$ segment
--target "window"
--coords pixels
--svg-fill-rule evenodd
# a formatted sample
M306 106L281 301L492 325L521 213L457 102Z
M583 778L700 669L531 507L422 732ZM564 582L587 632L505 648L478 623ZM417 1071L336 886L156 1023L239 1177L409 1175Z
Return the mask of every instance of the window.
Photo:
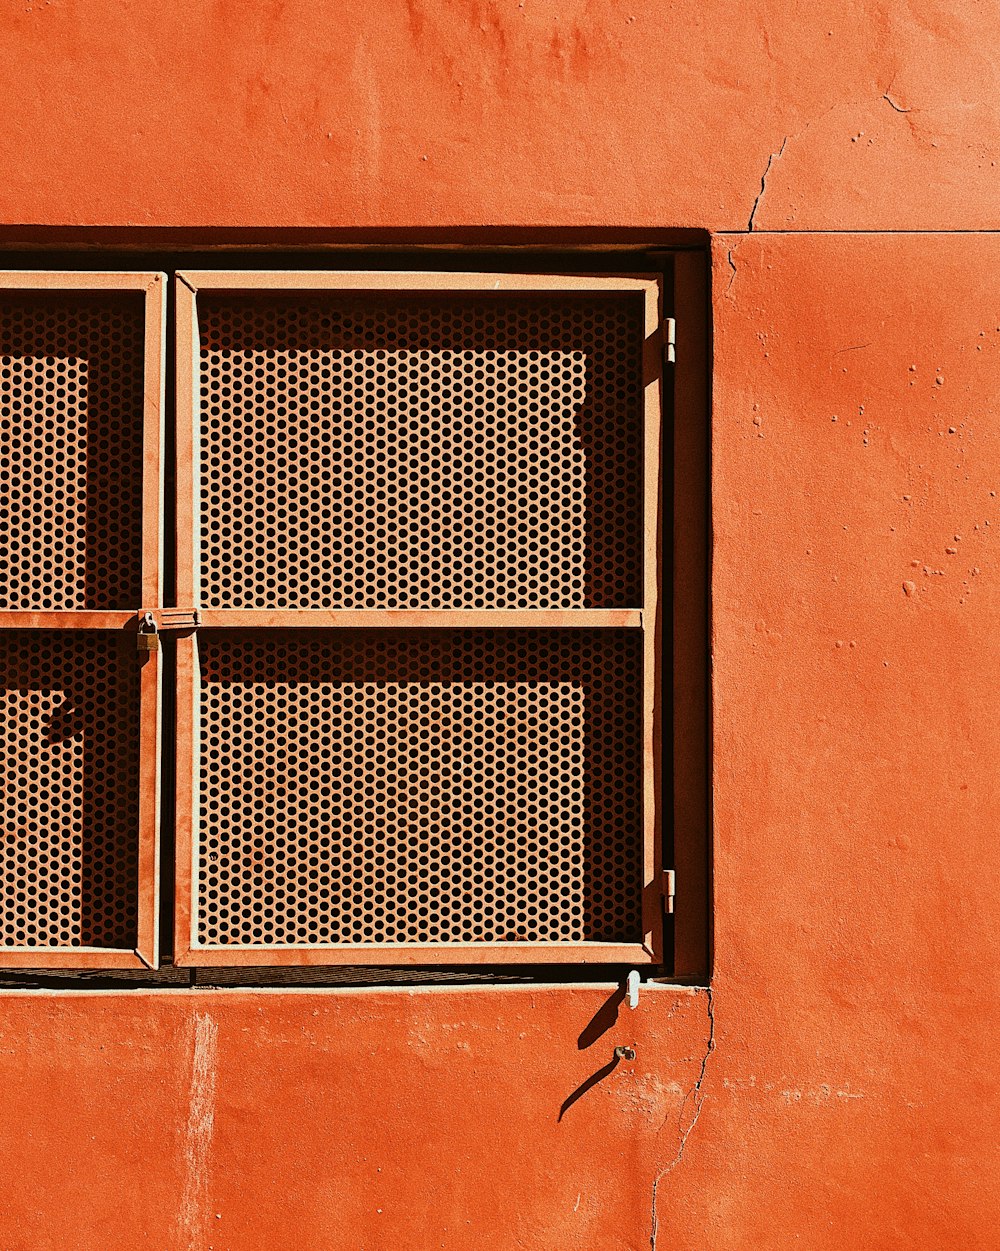
M167 280L162 274L5 274L0 281L0 432L9 484L2 543L14 555L0 579L0 625L9 759L0 963L36 967L158 965L158 743L163 740L173 779L164 812L175 965L664 963L666 882L657 808L657 609L664 287L662 274L179 269L173 281L177 380L164 442L163 334ZM167 500L177 585L161 577L161 463L176 440L176 466ZM159 725L162 681L171 715Z
M139 665L134 627L144 606L160 604L161 434L166 283L163 274L2 273L0 281L0 672L3 695L3 848L0 857L0 960L4 965L72 967L155 967L157 960L157 857L159 656L148 651Z

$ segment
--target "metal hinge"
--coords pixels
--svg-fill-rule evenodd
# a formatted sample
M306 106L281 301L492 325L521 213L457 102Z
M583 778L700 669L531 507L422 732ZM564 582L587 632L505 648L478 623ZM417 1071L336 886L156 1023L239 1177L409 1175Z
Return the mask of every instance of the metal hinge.
M664 910L667 915L672 914L674 910L675 888L675 870L664 870L662 874L662 890L664 902Z
M664 359L666 364L674 364L676 361L676 323L674 318L667 318L664 322Z

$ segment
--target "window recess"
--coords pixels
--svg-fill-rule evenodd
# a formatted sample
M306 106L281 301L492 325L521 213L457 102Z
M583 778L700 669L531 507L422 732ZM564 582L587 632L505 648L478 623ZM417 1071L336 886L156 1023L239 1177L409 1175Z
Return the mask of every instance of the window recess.
M497 273L184 271L177 275L177 603L195 623L177 639L177 856L175 962L190 965L626 962L655 965L663 958L663 868L657 831L653 757L661 372L664 356L660 279L648 275L560 276Z

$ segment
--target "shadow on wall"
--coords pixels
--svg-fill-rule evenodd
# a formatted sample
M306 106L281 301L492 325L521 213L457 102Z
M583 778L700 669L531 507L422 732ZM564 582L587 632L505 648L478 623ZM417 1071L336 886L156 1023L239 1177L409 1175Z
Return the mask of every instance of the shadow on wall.
M625 997L624 987L619 987L599 1009L580 1034L578 1040L578 1049L583 1050L589 1048L618 1022L619 1008ZM561 1106L557 1120L561 1121L570 1108L592 1089L611 1074L621 1061L622 1056L617 1049L610 1061L594 1072L566 1098Z

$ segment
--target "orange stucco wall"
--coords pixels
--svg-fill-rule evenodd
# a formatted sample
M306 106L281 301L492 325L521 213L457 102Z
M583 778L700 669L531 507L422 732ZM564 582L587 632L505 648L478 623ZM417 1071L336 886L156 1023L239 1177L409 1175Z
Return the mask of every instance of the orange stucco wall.
M0 995L4 1251L150 1246L164 1251L389 1248L735 1251L990 1248L1000 1245L998 1078L992 1036L999 1010L997 797L1000 570L1000 329L997 138L1000 128L999 6L914 3L623 4L616 0L420 0L358 4L21 0L3 5L0 226L395 227L699 227L713 232L713 542L715 961L714 990L646 989L637 1010L611 1005L609 987ZM559 1112L621 1042L637 1054Z

